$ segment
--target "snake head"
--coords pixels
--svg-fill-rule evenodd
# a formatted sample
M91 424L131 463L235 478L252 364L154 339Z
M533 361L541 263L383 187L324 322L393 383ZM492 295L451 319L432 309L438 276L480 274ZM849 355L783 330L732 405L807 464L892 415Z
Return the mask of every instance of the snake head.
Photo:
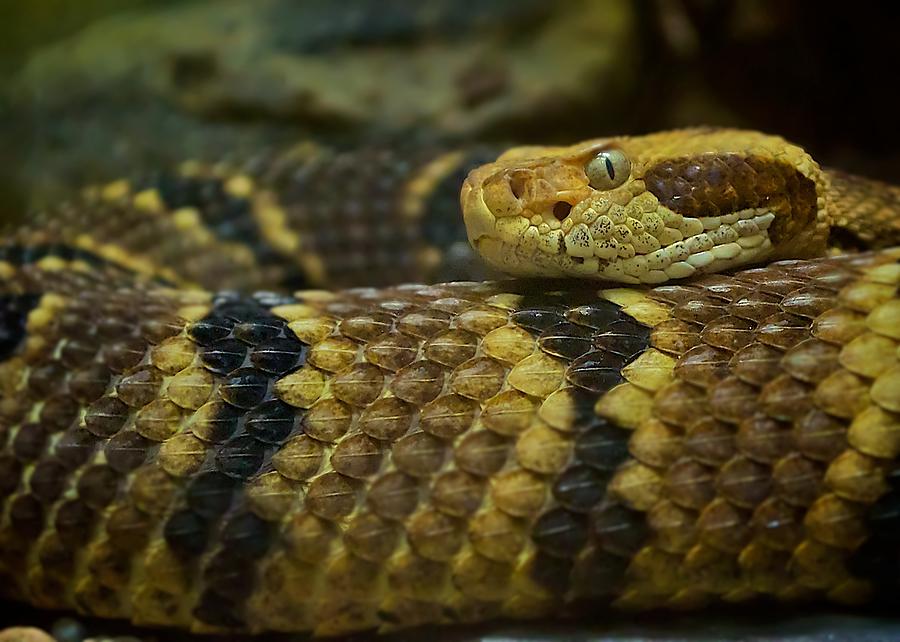
M461 201L469 242L491 266L516 276L581 277L632 283L657 283L778 258L798 258L823 253L828 227L826 177L814 160L801 148L782 139L752 131L707 128L671 131L643 136L596 139L565 147L522 147L509 150L492 163L472 170L463 185Z

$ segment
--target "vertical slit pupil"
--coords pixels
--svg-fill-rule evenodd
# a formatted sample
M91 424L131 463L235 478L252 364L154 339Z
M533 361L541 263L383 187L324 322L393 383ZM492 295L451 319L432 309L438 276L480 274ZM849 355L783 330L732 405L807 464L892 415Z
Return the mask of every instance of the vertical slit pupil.
M566 202L560 201L554 205L553 209L553 213L556 218L561 221L565 219L568 215L572 209L572 205Z
M605 164L608 174L613 181L615 178L615 170L613 165L608 155L605 159Z

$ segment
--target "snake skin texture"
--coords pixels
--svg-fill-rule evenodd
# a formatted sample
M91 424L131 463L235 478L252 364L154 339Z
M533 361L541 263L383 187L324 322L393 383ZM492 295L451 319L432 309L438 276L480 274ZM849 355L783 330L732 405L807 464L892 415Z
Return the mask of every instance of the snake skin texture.
M900 576L900 248L791 261L649 288L554 280L469 282L278 293L271 284L294 288L365 276L369 282L437 269L459 230L424 225L449 207L443 195L481 152L431 151L383 180L384 208L371 215L373 185L398 158L371 149L358 156L304 148L235 172L189 165L171 175L110 184L8 239L0 249L0 588L9 597L44 607L204 632L311 631L320 635L441 623L580 614L606 605L621 609L686 608L767 597L787 601L831 600L850 605L895 597ZM372 254L383 218L409 224L390 258ZM325 183L333 176L358 176L359 185L337 193ZM856 224L851 190L838 199L848 225ZM371 257L355 266L342 261L356 252Z
M212 165L189 161L176 168L86 189L78 198L39 215L38 220L5 236L7 252L28 254L32 259L64 249L64 255L120 265L144 277L161 279L176 286L243 290L386 285L415 280L437 281L479 276L469 265L472 259L459 213L459 187L470 169L495 157L499 150L475 145L464 149L426 144L339 149L309 142L283 151L264 153L240 163Z
M833 247L846 247L858 249L886 247L900 245L900 218L897 214L900 210L900 187L848 174L840 171L830 170L828 174L832 199L834 203L834 218L830 240Z

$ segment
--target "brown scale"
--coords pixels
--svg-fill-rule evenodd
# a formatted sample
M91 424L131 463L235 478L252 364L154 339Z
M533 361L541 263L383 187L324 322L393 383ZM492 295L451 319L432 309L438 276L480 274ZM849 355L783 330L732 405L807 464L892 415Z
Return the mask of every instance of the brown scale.
M810 411L798 421L794 423L792 434L795 447L805 456L811 459L821 461L830 461L840 454L847 446L846 434L847 426L837 418L817 408Z
M779 460L795 447L797 436L791 432L787 424L776 420L761 413L756 412L750 416L740 421L735 438L735 447L750 460L765 464L771 464Z
M464 523L459 519L445 514L439 511L427 508L416 512L406 520L404 525L410 545L417 554L427 559L438 561L448 561L453 559L462 545L464 536Z
M499 392L506 376L506 370L497 362L488 358L469 360L468 362L458 365L449 381L450 389L459 395L477 401L485 401Z
M306 434L322 442L330 442L334 441L343 435L349 430L353 416L351 407L335 398L319 400L310 409L304 420L304 429Z
M346 437L338 444L331 456L331 464L335 471L343 475L356 479L364 479L373 475L381 468L383 456L383 448L379 442L366 434L358 433Z
M434 400L440 393L443 388L445 372L443 368L429 361L421 360L409 364L397 372L390 385L391 392L398 398L414 405L421 406Z
M427 341L423 348L423 355L433 362L447 367L454 368L475 355L478 336L463 330L450 330L447 332L433 337Z
M699 336L702 326L677 319L666 319L654 327L652 334L652 343L658 350L678 356L698 345L700 340Z
M336 398L352 406L363 407L377 399L381 392L384 382L384 375L376 366L365 363L360 363L351 367L337 375L333 383L333 389Z
M643 423L640 430L636 431L629 441L629 450L634 457L643 463L656 468L664 468L673 463L682 456L685 451L691 448L688 438L677 428L658 420L652 420ZM722 440L703 440L703 448L709 443L715 448L722 445Z
M736 352L730 363L732 373L740 380L758 387L771 380L778 374L782 357L782 353L776 349L761 343L753 343Z
M725 314L725 307L721 305L717 305L715 300L710 298L705 298L702 294L698 294L698 298L688 300L675 306L673 313L674 317L688 323L696 324L702 327Z
M424 431L436 437L451 440L467 431L474 419L478 410L478 404L474 401L456 394L441 395L423 406L419 419L419 427Z
M740 297L733 298L732 300L743 299L752 292L757 292L772 295L779 298L791 295L805 286L806 282L793 274L784 270L782 266L790 264L788 262L784 262L777 267L770 266L753 268L743 271L735 278L747 284L747 288ZM782 298L782 308L784 303Z
M758 390L753 386L733 376L727 376L709 390L710 411L714 416L723 421L734 424L739 422L756 411Z
M794 288L781 300L781 308L788 313L807 318L813 319L833 306L833 297L836 289L827 289L820 286Z
M796 316L783 312L779 312L766 317L761 321L757 330L758 340L762 343L783 351L790 349L805 339L809 337L809 328L808 321Z
M372 562L380 562L389 558L393 552L399 540L399 530L395 525L373 513L360 513L354 518L344 536L344 540L352 552L362 558Z
M650 297L655 300L676 306L697 298L700 293L699 289L689 284L677 283L670 283L661 285L652 289L649 293ZM707 279L715 277L715 275L711 277L703 277Z
M735 436L732 427L712 417L703 417L692 423L684 433L682 441L682 451L694 461L711 466L717 466L726 462L735 452Z
M393 446L391 456L393 464L401 471L413 477L420 478L428 478L437 470L441 468L448 454L447 445L442 439L421 431L407 435L396 442Z
M430 491L430 499L437 509L448 515L459 517L465 517L475 512L482 503L485 492L485 484L483 480L476 476L460 470L451 470L440 474L434 479Z
M781 367L794 378L809 383L818 383L838 367L838 359L839 351L837 347L824 341L813 339L807 339L789 350L781 360Z
M359 342L367 342L372 341L380 337L389 331L393 322L393 316L383 312L375 312L367 315L344 318L339 325L340 331L344 336Z
M408 313L397 319L396 326L398 330L406 335L422 339L428 339L448 329L451 317L450 313L431 308L426 308Z
M454 451L454 459L457 466L462 470L477 476L490 476L502 469L509 455L510 443L508 439L488 430L483 431L471 432L458 442Z
M703 388L709 388L718 382L727 374L730 355L728 351L702 344L682 354L675 368L675 373L678 378L690 384Z
M744 295L736 299L728 305L728 312L733 315L759 324L768 318L780 313L781 309L778 303L778 299L777 295L751 290Z
M421 491L419 483L416 478L398 471L392 471L376 478L368 488L366 497L367 501L378 515L389 520L401 520L413 511L419 503Z
M705 326L700 334L700 340L713 347L734 352L746 346L752 342L752 334L755 324L747 320L729 316L723 316L712 321Z
M654 413L660 420L682 428L689 426L697 417L709 414L708 404L700 388L685 382L676 381L659 392L654 402Z
M306 497L306 504L312 513L324 519L335 521L352 513L356 505L358 490L358 485L348 478L332 471L316 477L310 485Z
M393 336L371 344L367 349L365 354L368 361L388 371L395 372L410 364L415 360L419 347L419 343L413 339L404 335Z
M720 468L717 484L718 493L732 504L742 508L751 509L771 494L771 470L766 466L753 461L748 458L734 457L726 464Z
M811 387L803 382L784 373L762 387L758 399L759 406L771 417L786 421L793 421L798 419L811 409L813 404L810 400Z

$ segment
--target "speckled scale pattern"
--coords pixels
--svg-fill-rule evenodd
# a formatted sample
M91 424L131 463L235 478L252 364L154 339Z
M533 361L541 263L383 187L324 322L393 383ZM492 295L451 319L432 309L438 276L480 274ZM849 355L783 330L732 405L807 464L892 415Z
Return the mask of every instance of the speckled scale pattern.
M682 608L769 595L785 600L826 598L854 604L884 593L894 583L897 455L900 450L898 252L888 250L866 255L790 262L646 290L507 281L256 295L179 290L126 269L56 252L0 264L3 280L5 356L0 363L0 490L0 561L4 591L38 605L206 632L311 630L318 633L572 612L585 604L635 608Z

